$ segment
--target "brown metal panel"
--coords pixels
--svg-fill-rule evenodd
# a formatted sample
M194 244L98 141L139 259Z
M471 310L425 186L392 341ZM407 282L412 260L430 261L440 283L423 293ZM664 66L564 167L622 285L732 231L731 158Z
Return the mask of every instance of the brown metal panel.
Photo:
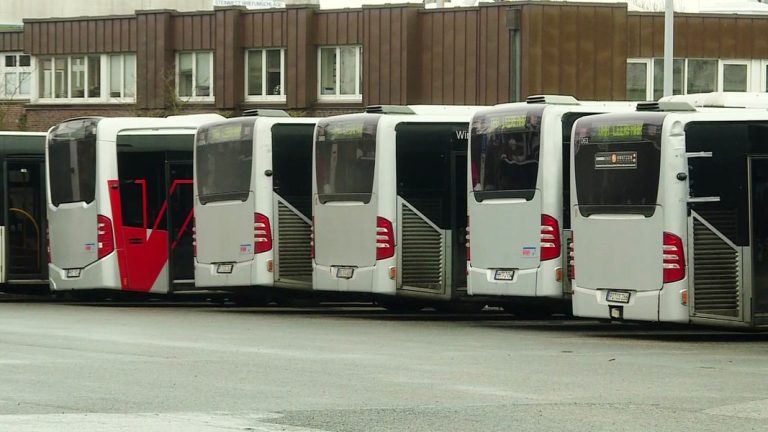
M213 27L213 20L210 15L202 16L201 22L201 26L199 30L198 30L201 35L201 42L200 49L205 50L210 50L214 48L214 35L212 27Z
M149 107L155 107L162 106L165 104L158 104L158 99L157 95L159 90L158 75L163 71L158 68L157 57L157 45L153 42L157 40L157 25L158 17L153 14L147 16L147 21L145 31L147 37L144 45L147 61L147 76L148 80L147 91L147 96Z
M369 88L370 97L366 100L366 104L378 104L382 99L382 88L383 80L381 67L382 65L382 27L383 25L381 15L382 10L378 9L373 9L364 11L364 16L367 15L366 22L367 26L366 33L370 42L365 44L366 48L363 53L364 57L366 52L370 52L367 72L370 84Z
M338 19L339 13L330 13L328 16L328 27L327 31L328 39L327 43L331 45L335 45L339 44L338 29Z
M754 58L754 45L752 37L752 29L754 26L756 19L752 18L738 18L736 24L736 56L740 58Z
M557 6L542 7L541 19L537 26L530 29L531 37L531 49L539 45L541 56L538 62L541 64L540 87L542 93L547 94L555 94L560 93L560 79L561 61L560 57L561 47L561 33L560 18L562 14L563 7ZM525 8L525 13L529 13L527 8ZM545 62L541 60L547 59Z
M446 12L443 11L435 13L433 20L432 35L433 43L431 72L432 82L432 93L430 102L437 104L444 103L445 99L443 92L443 82L444 78L443 69L443 65L444 47L442 43L443 30Z
M628 47L627 52L629 58L636 58L641 56L641 44L640 17L636 15L628 15L626 30L627 38L627 43Z
M497 8L485 7L481 9L481 28L485 28L485 39L484 41L485 47L480 49L486 60L480 64L485 65L486 85L482 94L481 104L492 104L496 102L497 98L499 82L498 72L497 68L489 67L491 65L497 65L498 60L497 55L499 48L499 40L500 36L497 25L495 25L493 13Z
M625 29L627 25L627 10L623 8L612 8L613 32L612 37L613 45L611 62L612 64L612 88L610 100L626 100L626 72L627 68L626 64L628 43L627 42Z
M543 43L545 37L552 38L556 37L556 26L549 24L548 19L552 19L551 13L557 8L530 5L523 8L524 21L522 27L523 32L522 43L525 47L524 72L526 93L520 96L528 96L532 94L540 94L544 92L543 80L554 81L555 77L549 70L559 70L559 65L550 63L544 64L543 59L544 55L552 54L550 49L545 47L550 44L556 48L554 41ZM543 28L546 21L546 30ZM547 54L543 51L547 48Z
M418 80L420 84L417 89L419 91L418 100L422 103L428 103L432 100L431 95L431 68L433 43L432 38L432 31L434 19L434 13L425 13L419 15L419 28L418 32L421 43L421 53L419 60Z
M120 41L113 38L116 20L105 20L104 23L104 52L115 52L115 44Z
M752 42L752 58L768 58L768 39L764 36L768 34L768 20L764 19L754 19L752 27L752 34L751 38Z
M701 57L703 50L703 43L704 41L702 35L704 31L703 24L703 19L700 17L687 17L687 34L685 35L687 48L686 57L691 58Z
M105 34L105 22L99 19L96 23L96 43L95 47L96 52L104 52L105 50L104 40Z
M454 104L454 81L455 77L454 68L455 60L454 41L451 35L455 34L455 24L456 14L452 12L447 12L443 14L443 21L442 30L443 34L442 43L442 63L439 65L442 72L442 88L441 90L443 103L450 104Z
M720 39L726 35L720 35L718 30L720 26L720 17L704 17L704 31L703 35L704 39L704 44L702 53L702 57L709 58L715 58L719 57L721 53L720 46Z
M301 33L308 29L299 27L298 10L292 9L286 10L286 19L289 26L297 30L288 32L287 45L285 56L286 69L285 84L286 100L288 107L299 107L299 100L304 99L299 96L299 91L304 90L299 88L297 79L299 64L305 63L300 61L301 49L298 43Z
M645 58L653 56L653 17L645 15L643 15L639 17L640 19L640 56Z
M317 13L314 17L315 27L314 25L315 34L314 39L315 43L319 45L323 45L327 44L328 36L327 37L328 23L328 13ZM288 22L291 22L290 18Z
M282 37L283 33L282 22L282 13L276 12L270 14L272 19L272 32L273 46L277 47L281 47L285 45L285 42Z
M480 44L478 27L479 13L477 10L466 11L467 23L467 48L466 64L467 68L466 75L464 84L466 89L465 99L462 103L469 104L478 104L478 53Z
M731 58L736 57L736 18L719 17L719 31L720 35L719 39L720 45L718 55L721 58Z
M62 52L69 53L76 53L80 51L73 51L72 46L73 37L72 36L72 21L67 21L61 24L63 24L61 33L59 33L59 38L62 42Z
M406 86L404 81L407 79L407 50L411 48L407 44L403 39L407 37L408 29L406 23L405 8L399 8L397 9L392 9L390 18L392 31L389 38L390 42L389 48L391 53L391 64L389 65L390 83L390 88L388 93L389 103L398 104L404 104L406 99L405 90Z
M610 9L605 7L594 7L594 27L599 30L594 32L594 37L592 42L595 55L595 68L594 72L595 80L594 86L595 89L594 98L598 100L610 100L613 92L613 80L611 62L613 55L613 45L605 42L615 36L614 32L612 15Z
M468 14L464 11L454 13L453 45L454 60L452 66L454 70L453 83L453 103L458 104L466 104L467 94L467 62L462 59L466 59L468 38L467 31L467 26Z
M595 33L595 28L591 25L583 25L580 30L580 36L578 46L578 84L576 97L582 99L590 99L594 98L596 94L595 83L595 61L596 55L594 43ZM595 8L590 6L584 7L579 7L578 14L578 20L582 23L594 23Z
M673 49L674 57L679 58L683 58L687 57L687 47L688 21L685 17L676 16L674 22L674 44ZM663 48L662 50L662 57L663 55Z
M653 37L652 50L654 57L663 57L664 53L664 20L663 16L656 15L652 17L652 33Z
M391 8L385 8L377 10L378 14L377 25L379 29L380 38L379 53L379 66L377 73L379 80L379 99L374 103L385 103L389 104L393 103L390 92L391 88L390 84L392 79L391 70L393 60L393 56L397 56L400 53L391 52L391 38L397 36L397 30L393 28Z
M254 31L253 22L254 15L253 13L241 14L241 33L242 37L241 42L244 47L252 47L253 41L253 29Z

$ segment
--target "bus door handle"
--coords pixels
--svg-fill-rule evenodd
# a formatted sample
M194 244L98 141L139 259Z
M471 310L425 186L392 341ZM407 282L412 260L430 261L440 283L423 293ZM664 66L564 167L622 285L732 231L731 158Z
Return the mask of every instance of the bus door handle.
M142 238L129 238L128 241L129 244L142 244L144 243L144 239Z

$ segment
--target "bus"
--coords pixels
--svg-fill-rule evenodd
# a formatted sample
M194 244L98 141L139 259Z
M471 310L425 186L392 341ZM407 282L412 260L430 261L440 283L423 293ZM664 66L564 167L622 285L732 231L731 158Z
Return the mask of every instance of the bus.
M764 110L695 108L689 103L671 100L638 104L636 112L595 115L577 120L574 126L571 180L573 243L571 250L573 270L573 311L575 316L606 319L755 327L768 326L768 191L768 112Z
M566 257L562 252L570 230L569 197L569 164L571 127L578 118L598 113L631 110L634 104L621 102L581 102L570 96L542 95L528 97L526 102L504 104L476 112L472 120L469 140L468 195L467 199L470 241L467 250L468 294L474 295L501 296L503 307L518 316L544 316L554 312L570 312L568 279L564 274Z
M370 106L365 113L335 116L318 121L314 141L312 205L313 215L313 272L316 289L349 293L363 293L375 295L381 304L391 309L418 308L428 305L450 306L466 298L465 230L466 226L466 151L469 120L478 107L459 106Z
M193 144L197 126L224 118L215 114L198 114L163 118L111 118L89 117L70 119L50 128L46 145L47 198L47 214L49 225L49 278L51 291L113 290L138 293L166 294L174 290L190 289L193 285L194 267L191 227L193 213L192 162Z
M286 112L275 110L253 110L247 116L206 124L198 130L194 155L195 167L194 200L196 249L195 268L195 286L206 288L223 287L241 293L236 299L241 302L267 301L272 293L258 287L271 287L312 292L312 266L310 253L312 145L316 118L290 118Z
M42 132L17 132L1 131L0 136L0 155L2 186L0 190L0 283L3 291L9 292L42 294L48 292L48 278L45 237L47 228L45 205L45 181L44 158L46 133Z

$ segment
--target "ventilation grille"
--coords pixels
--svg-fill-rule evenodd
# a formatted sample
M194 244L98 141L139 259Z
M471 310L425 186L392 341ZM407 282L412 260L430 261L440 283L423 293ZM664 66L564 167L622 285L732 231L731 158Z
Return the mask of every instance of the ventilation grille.
M737 251L699 220L694 218L693 274L694 278L694 312L698 314L706 314L733 317L740 317L739 259Z
M312 274L312 265L310 255L310 225L283 203L278 201L278 238L277 247L278 253L277 280L288 279L300 281L311 282Z
M401 246L402 262L402 285L439 291L443 290L443 273L444 251L442 234L424 220L412 209L406 205L402 205L402 242Z

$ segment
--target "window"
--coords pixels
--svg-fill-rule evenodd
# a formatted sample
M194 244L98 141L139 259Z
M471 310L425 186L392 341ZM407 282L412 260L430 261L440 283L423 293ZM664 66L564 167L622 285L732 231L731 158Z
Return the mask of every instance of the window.
M360 101L362 97L362 69L361 65L362 55L362 46L341 46L337 47L319 47L319 100L341 100Z
M248 50L246 62L246 100L253 101L270 101L275 100L280 101L285 100L284 81L284 72L285 68L284 57L284 49L268 49L264 50Z
M94 200L95 194L96 166L96 126L99 120L89 119L73 120L59 124L52 130L48 150L50 159L57 161L49 165L49 185L52 204L57 206L63 203L82 202L90 203Z
M201 128L198 132L196 146L196 178L199 196L203 204L214 202L232 200L246 201L250 193L251 175L253 160L253 118L232 122L227 122Z
M539 107L534 109L524 108L491 115L477 116L472 123L471 134L471 173L474 196L477 201L495 198L523 198L527 200L533 199L536 190L538 173L540 127L543 108Z
M118 99L135 98L136 78L136 57L133 55L109 55L109 77L110 82L109 93L109 97Z
M136 54L114 54L112 55L85 55L46 57L37 58L37 85L36 94L39 102L72 103L94 102L99 103L111 102L132 103L135 99L136 75Z
M213 69L213 65L212 52L183 52L177 54L176 71L176 90L178 98L186 100L209 101L213 101L213 89L212 85Z
M630 60L627 64L627 100L632 101L644 101L649 99L650 82L648 82L649 76L649 60Z
M749 63L745 61L723 61L721 64L720 76L722 81L719 87L726 92L744 92L748 91L749 85Z
M318 122L315 150L315 160L316 182L319 198L322 203L340 200L370 202L373 187L376 147L376 132L380 116L361 114L324 119Z
M654 90L652 99L657 100L663 96L664 88L664 59L654 59L654 81L653 86ZM675 95L683 94L684 82L684 75L685 59L673 59L673 83L672 94Z
M732 92L767 91L768 85L768 61L752 60L687 59L674 59L673 68L673 94L679 94L702 93L720 91ZM663 96L663 59L627 59L627 100L657 100ZM653 75L649 74L653 65ZM644 91L648 96L643 98Z
M703 93L716 91L718 87L718 60L696 59L689 59L687 71L687 93Z
M5 99L18 99L29 98L31 94L31 75L32 71L31 64L31 60L30 55L14 53L1 54L3 61L0 65L0 98Z

